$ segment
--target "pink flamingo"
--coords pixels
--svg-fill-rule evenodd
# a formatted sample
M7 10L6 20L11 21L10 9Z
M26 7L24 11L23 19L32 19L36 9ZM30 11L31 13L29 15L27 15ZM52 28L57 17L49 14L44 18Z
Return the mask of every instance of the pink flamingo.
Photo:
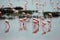
M39 31L39 21L36 18L33 18L33 29L35 30L33 31L34 34L37 33ZM38 27L37 27L38 26ZM37 29L36 29L37 28Z
M42 34L46 34L46 31L45 31L47 28L45 27L46 26L46 22L45 21L42 21L42 28L43 28L43 33ZM44 30L44 29L46 29Z
M51 30L51 26L52 28L51 24L51 20L46 21L48 22L48 25L49 27L47 32L50 32Z
M49 16L52 17L47 21L49 26L48 32L52 31L51 30L52 24L51 23L51 19L53 17L51 13L48 13Z
M46 28L45 25L46 27L46 22L44 17L42 16L40 16L41 21L42 25L43 33L41 34L46 34L46 30L45 32ZM45 30L44 31L44 29L45 29Z
M19 31L22 30L27 30L27 28L25 26L25 20L27 19L22 19L24 18L20 19L20 21L21 25L20 23L21 29L20 27Z
M5 32L5 33L9 32L10 26L9 22L6 18L5 22L8 26L8 27Z

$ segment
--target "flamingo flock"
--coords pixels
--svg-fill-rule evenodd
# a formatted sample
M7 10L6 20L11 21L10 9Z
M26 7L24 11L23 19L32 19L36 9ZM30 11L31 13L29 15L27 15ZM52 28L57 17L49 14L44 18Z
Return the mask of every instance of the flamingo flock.
M32 33L35 34L39 32L39 27L42 27L42 29L43 31L42 34L46 34L46 33L51 31L51 28L52 28L52 19L51 19L53 17L51 13L48 14L51 17L52 17L47 20L47 22L43 16L40 16L40 20L37 19L37 18L32 18L32 21L34 21L32 22L33 23L33 27L32 28L33 28L33 32ZM25 16L27 16L27 17L21 18L19 19L19 22L20 22L20 28L19 28L19 31L23 31L24 30L26 31L27 30L27 26L25 24L26 21L27 23L30 22L30 18L28 18L31 15L28 13ZM5 33L8 33L10 31L10 23L9 23L9 20L7 19L5 20L5 23L7 25L7 29L5 30ZM18 10L15 9L13 8L13 4L10 2L10 0L8 0L9 1L9 6L14 13L18 13ZM37 10L40 11L39 8L40 8L40 0L36 0L35 4L36 6L35 6ZM25 0L25 3L24 3L24 8L22 9L27 10L28 0ZM52 0L50 0L50 4L54 4L54 2L52 2ZM46 6L46 2L43 5L44 8ZM46 25L48 24L48 28L46 28ZM41 21L42 24L40 25L40 23L39 22ZM32 4L34 0L32 0ZM51 5L53 9L53 5ZM42 11L44 10L44 9ZM4 6L3 6L4 7ZM1 13L1 12L0 12ZM24 13L23 13L24 14ZM43 15L43 14L42 14ZM28 25L28 24L27 24ZM48 29L48 30L47 30Z
M46 21L44 17L42 15L40 18L42 24L40 25L39 21L40 22L37 18L32 18L32 20L33 26L32 24L33 32L31 33L36 34L41 30L38 28L42 27L43 33L41 34L46 34L47 32L51 32L52 25L51 21L52 19L51 18ZM20 26L19 31L23 31L24 29L24 31L28 30L26 24L25 26L25 22L29 23L28 22L27 20L29 19L26 17L22 18L19 19ZM5 23L7 26L5 32L6 33L8 33L10 30L10 24L8 18L7 20L6 18ZM49 13L48 16L49 14L52 18L52 14ZM46 28L46 25L48 25L48 28ZM30 22L30 21L29 20L29 22ZM27 25L28 25L29 24L27 24ZM47 31L47 29L48 29L48 30Z

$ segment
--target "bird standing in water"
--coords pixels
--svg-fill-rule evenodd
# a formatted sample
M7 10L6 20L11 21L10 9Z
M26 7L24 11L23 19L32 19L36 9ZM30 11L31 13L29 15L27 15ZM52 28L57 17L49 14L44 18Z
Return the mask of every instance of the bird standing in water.
M39 30L39 21L35 18L33 18L33 33L36 34Z
M52 16L53 18L52 13L48 13L48 14L50 17L47 22L49 27L48 26L48 31L46 32L50 32L52 27L52 22L51 24L52 18L51 20Z
M45 27L47 23L45 20L45 19L42 15L40 18L42 24L41 24L43 32L42 35L46 34L47 29L46 31L47 28Z
M20 27L19 31L26 30L28 29L25 27L25 21L26 19L21 18L20 21Z
M7 30L6 28L5 33L9 32L10 27L9 20L6 19L5 22L7 26Z

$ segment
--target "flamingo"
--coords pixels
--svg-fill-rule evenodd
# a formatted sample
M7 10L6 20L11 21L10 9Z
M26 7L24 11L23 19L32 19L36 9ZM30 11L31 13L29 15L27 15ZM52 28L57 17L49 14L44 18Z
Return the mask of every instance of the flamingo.
M43 31L42 35L47 33L45 32L47 31L44 31L48 28L45 27L47 23L46 21L42 21L42 25ZM45 29L45 30L44 30L44 29Z
M8 27L5 31L5 33L9 32L10 27L9 20L6 19L5 22L8 26Z
M48 22L48 26L49 26L48 32L52 31L51 30L52 25L51 24L51 19L53 17L51 13L49 13L47 14L51 17L47 22Z
M39 21L36 18L33 18L33 29L35 30L33 32L35 35L39 31ZM37 27L38 26L38 27ZM37 28L37 29L36 29Z
M20 24L20 28L19 31L22 30L23 30L22 25L23 24ZM24 22L23 21L23 19L19 19L20 23Z
M21 29L20 27L19 31L22 30L27 30L27 28L25 26L25 20L27 19L22 19L24 18L20 19L20 21L21 25L20 23Z
M42 35L47 33L46 32L44 29L46 29L45 25L46 27L46 22L44 17L42 16L40 16L41 21L42 25L43 32Z
M50 32L51 30L51 26L52 28L51 24L51 20L46 21L48 22L48 25L49 27L47 32Z
M26 25L25 25L27 21L28 18L26 17L23 18L24 22L24 30L27 30Z

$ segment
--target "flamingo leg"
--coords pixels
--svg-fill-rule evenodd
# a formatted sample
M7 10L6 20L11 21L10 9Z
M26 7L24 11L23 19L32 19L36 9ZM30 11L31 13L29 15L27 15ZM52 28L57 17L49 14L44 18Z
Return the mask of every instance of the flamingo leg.
M23 29L26 30L27 30L27 29L24 23L23 24Z
M19 31L20 31L24 30L22 28L22 23L20 23L20 26Z

